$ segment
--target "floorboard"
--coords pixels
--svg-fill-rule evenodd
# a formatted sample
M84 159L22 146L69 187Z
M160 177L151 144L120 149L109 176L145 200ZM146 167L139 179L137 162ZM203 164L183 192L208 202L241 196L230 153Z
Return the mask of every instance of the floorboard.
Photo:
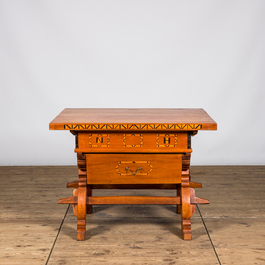
M0 264L48 264L124 264L153 264L201 264L206 265L223 264L265 264L265 206L265 166L196 166L191 167L192 180L203 183L203 189L196 189L196 195L210 200L210 205L199 205L192 219L193 241L182 241L180 234L180 215L175 214L175 206L129 205L121 205L95 206L92 214L87 216L87 238L85 242L76 241L76 218L73 214L71 206L67 212L68 205L57 205L58 198L71 196L71 189L66 189L66 182L76 180L77 170L76 166L57 166L41 167L0 167ZM159 196L168 195L175 195L174 191L168 190L96 190L93 195L155 195Z

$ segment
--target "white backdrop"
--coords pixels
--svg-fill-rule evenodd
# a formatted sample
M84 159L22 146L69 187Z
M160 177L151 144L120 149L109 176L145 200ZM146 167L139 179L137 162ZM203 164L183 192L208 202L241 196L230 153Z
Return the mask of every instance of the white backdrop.
M48 124L62 110L67 107L105 107L204 108L218 124L218 131L202 131L193 138L192 165L250 165L265 164L265 141L263 135L265 128L265 74L265 0L220 1L132 0L78 1L52 0L48 1L0 0L0 165L52 165L75 164L74 138L68 131L48 131Z

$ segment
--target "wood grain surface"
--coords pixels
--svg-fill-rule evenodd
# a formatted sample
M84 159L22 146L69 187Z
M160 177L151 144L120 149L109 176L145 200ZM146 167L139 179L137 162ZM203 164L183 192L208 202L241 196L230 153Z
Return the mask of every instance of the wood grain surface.
M205 110L201 109L181 109L165 108L157 109L159 108L126 109L122 108L118 109L112 108L65 108L49 125L50 130L127 130L125 129L134 130L217 130L217 123L209 116Z
M12 167L0 167L0 264L7 265L22 264L33 265L81 265L86 264L95 265L99 264L120 265L144 264L149 265L190 264L207 265L234 264L247 265L251 264L264 265L265 212L264 207L265 195L264 191L265 187L264 177L265 173L265 166L192 166L191 171L194 181L202 182L204 189L196 191L197 195L207 197L211 202L210 206L198 205L192 219L193 240L188 242L181 239L180 222L181 216L175 214L175 205L96 205L93 213L87 216L88 221L87 230L88 237L86 241L76 241L76 217L67 205L57 205L58 198L69 196L69 189L65 188L66 183L77 178L77 166L57 166L43 167L10 166ZM129 195L136 196L175 196L175 190L115 190L111 189L105 190L96 189L93 196L112 196L116 195L125 196Z
M162 154L158 155L154 154L86 154L87 164L87 184L172 184L181 182L182 162L182 154Z
M59 204L73 204L73 212L77 217L77 240L85 240L86 228L86 214L91 214L93 210L92 204L136 204L174 203L176 207L176 212L182 215L181 226L183 239L191 240L191 217L195 211L195 204L209 203L209 201L195 196L194 188L201 187L200 183L191 182L191 178L189 170L191 147L191 136L196 134L200 130L216 130L217 126L214 120L202 109L99 109L88 108L84 109L64 109L50 124L50 129L57 130L69 130L75 136L79 178L77 182L68 183L67 187L75 188L73 196L60 199ZM160 198L140 196L138 197L118 196L93 198L93 185L117 185L166 184L177 184L175 192L177 196Z
M186 132L170 133L161 132L155 133L128 133L112 133L114 132L106 133L100 133L102 132L93 133L85 131L79 131L77 135L78 139L76 147L75 152L90 153L106 152L109 153L138 153L142 152L149 153L188 153L192 151L188 144L188 136Z

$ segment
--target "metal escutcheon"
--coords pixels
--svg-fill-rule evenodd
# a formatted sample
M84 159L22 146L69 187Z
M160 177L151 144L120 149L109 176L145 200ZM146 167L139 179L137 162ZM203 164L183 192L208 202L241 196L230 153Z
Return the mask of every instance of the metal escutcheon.
M128 170L129 174L134 175L138 174L139 172L142 168L143 167L140 167L134 172L131 171L129 167L126 167L125 170Z

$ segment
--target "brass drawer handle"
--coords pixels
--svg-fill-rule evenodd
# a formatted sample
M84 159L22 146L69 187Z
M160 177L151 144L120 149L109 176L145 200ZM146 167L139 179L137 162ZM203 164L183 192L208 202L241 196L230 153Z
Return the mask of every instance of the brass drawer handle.
M129 174L134 175L138 174L139 172L142 168L143 167L140 167L134 172L131 171L129 167L126 167L125 170L128 170Z

